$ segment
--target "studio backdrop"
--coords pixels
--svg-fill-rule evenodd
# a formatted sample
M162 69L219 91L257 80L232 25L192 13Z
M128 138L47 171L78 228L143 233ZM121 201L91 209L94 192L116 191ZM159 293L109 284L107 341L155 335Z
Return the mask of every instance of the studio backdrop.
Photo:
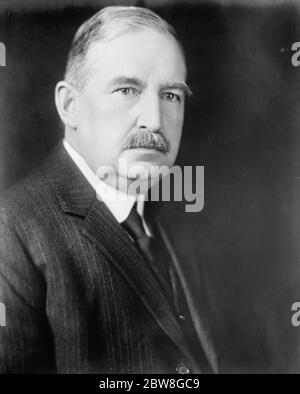
M292 324L292 305L300 301L300 202L300 136L300 67L292 45L300 41L300 2L278 1L166 1L113 1L85 0L44 1L0 0L0 41L5 47L5 63L0 66L0 185L2 191L23 178L43 160L64 133L54 105L54 89L56 82L62 79L67 55L73 35L80 24L103 6L117 4L145 6L151 8L174 26L184 47L188 66L188 81L194 95L187 100L184 130L177 162L181 165L205 166L205 207L197 216L198 224L208 223L214 234L213 245L220 257L207 267L210 286L207 290L213 295L213 312L218 323L214 330L223 372L299 372L299 338L300 328Z

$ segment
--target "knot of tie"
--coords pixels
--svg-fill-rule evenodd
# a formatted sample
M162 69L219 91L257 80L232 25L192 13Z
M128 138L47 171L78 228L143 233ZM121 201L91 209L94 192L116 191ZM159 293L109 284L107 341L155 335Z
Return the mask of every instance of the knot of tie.
M124 228L125 228L132 237L136 241L146 236L147 236L143 224L142 219L138 212L137 211L137 204L136 201L129 215L125 221L123 223Z
M141 253L142 253L150 265L152 270L156 273L154 274L161 279L162 275L164 278L164 282L169 288L171 287L169 271L170 265L170 261L169 257L167 253L163 247L156 239L151 236L147 235L144 228L142 219L137 210L137 203L135 203L128 217L122 224L131 237L132 237Z

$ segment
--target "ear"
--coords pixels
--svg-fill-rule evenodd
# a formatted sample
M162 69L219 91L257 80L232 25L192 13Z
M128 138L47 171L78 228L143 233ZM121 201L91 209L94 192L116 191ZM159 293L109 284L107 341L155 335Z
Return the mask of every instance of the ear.
M76 89L69 83L65 81L61 81L57 83L55 90L55 102L57 110L62 121L67 125L68 125L74 129L76 129L77 125L77 105L78 93Z

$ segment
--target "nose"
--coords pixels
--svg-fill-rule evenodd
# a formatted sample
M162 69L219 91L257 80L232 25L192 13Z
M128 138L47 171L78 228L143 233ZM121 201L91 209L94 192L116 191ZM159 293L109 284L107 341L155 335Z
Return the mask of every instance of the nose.
M138 128L147 128L153 132L157 132L161 131L162 124L161 123L161 115L160 100L158 96L154 94L148 94L141 98L140 102L139 113L137 124Z

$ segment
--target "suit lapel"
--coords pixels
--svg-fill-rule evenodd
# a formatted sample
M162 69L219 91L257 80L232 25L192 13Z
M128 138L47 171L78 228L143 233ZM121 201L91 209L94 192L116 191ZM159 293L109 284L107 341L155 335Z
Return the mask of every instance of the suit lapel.
M82 230L84 235L93 242L118 270L138 296L139 296L144 305L157 322L161 328L191 361L193 364L193 370L200 372L197 363L193 359L186 345L183 334L168 300L161 288L155 279L150 269L144 259L128 236L127 232L120 225L115 219L103 202L96 199L93 204L85 220L84 225Z

